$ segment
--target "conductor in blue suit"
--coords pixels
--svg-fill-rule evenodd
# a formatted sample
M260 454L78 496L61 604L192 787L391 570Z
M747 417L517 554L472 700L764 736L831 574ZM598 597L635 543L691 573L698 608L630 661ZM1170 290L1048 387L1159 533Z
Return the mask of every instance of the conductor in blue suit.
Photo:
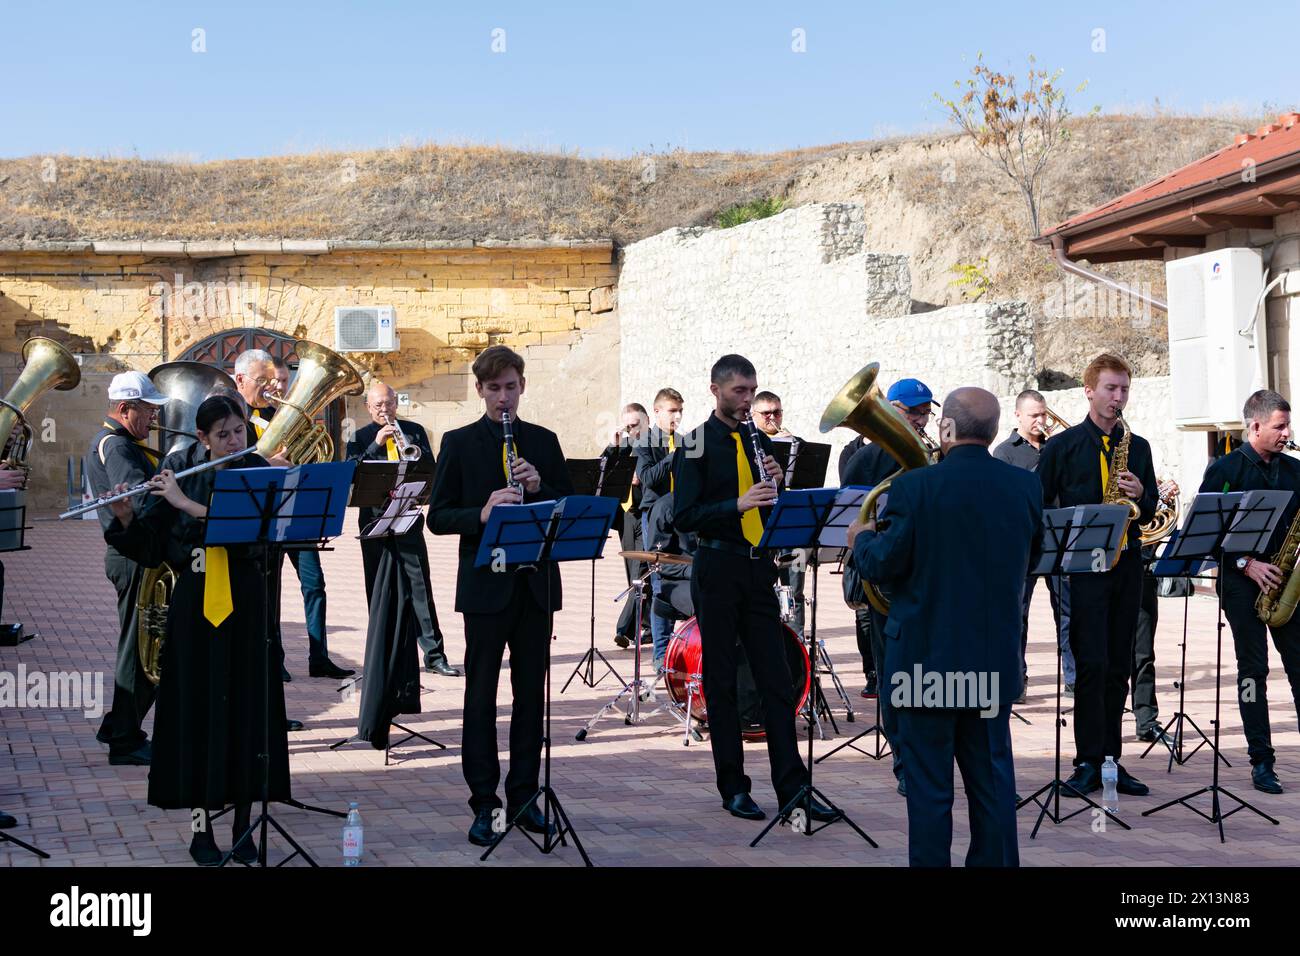
M1026 577L1041 552L1042 491L1034 475L993 458L988 449L998 433L999 405L994 394L979 388L959 388L944 400L940 436L944 457L939 463L902 474L892 483L877 530L874 520L849 527L849 539L860 573L892 591L880 687L898 710L898 736L903 755L909 827L909 861L912 866L951 866L954 757L968 797L971 835L967 866L1018 866L1014 771L1009 723L1011 705L1021 693L1021 599Z

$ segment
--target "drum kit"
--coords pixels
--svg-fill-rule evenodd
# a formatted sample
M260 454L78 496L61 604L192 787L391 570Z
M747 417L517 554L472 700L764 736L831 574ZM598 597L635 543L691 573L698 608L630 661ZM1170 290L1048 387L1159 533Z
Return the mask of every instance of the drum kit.
M635 642L634 677L577 732L576 740L583 741L597 722L613 712L622 713L626 725L636 725L662 713L671 716L683 726L683 746L702 739L708 728L707 708L703 693L703 659L699 625L694 615L681 622L670 639L661 671L648 681L641 677L640 642ZM776 595L781 611L782 637L796 702L796 714L813 723L823 740L827 737L820 718L835 719L818 680L814 688L811 663L804 639L790 626L798 602L790 585L776 584ZM742 647L739 654L737 691L743 740L753 742L765 740L761 700ZM620 556L642 563L645 572L614 600L619 601L635 594L638 604L637 621L646 621L646 585L652 576L667 566L690 566L692 557L660 551L622 550ZM817 642L821 667L830 675L835 689L845 707L847 721L854 722L851 699L835 671L823 639ZM668 700L644 712L641 703L655 700L654 688L660 677Z

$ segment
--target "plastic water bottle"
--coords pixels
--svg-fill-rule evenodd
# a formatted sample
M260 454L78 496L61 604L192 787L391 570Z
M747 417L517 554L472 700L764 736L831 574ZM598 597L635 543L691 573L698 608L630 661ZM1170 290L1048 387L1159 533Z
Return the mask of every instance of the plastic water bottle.
M1112 813L1117 813L1119 809L1117 786L1118 772L1118 767L1112 756L1107 756L1101 770L1101 775L1103 787L1103 797L1102 804L1104 809Z
M363 833L363 826L357 803L352 801L349 806L349 811L343 828L342 835L344 865L348 867L359 866L362 860L364 840Z

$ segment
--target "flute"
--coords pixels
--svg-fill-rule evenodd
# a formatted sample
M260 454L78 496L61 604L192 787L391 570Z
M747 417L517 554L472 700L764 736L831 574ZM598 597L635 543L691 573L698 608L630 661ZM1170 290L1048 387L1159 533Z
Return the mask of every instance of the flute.
M117 501L137 496L155 490L156 486L146 482L119 493L102 496L92 501L60 514L60 520L78 516L107 506ZM212 461L204 462L174 474L176 480L211 469L243 457L255 451L257 446L251 445L240 451Z

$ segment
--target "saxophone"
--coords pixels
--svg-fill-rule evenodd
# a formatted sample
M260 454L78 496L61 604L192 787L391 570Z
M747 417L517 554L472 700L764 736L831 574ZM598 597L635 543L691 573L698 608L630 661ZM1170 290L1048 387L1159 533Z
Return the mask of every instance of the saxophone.
M1288 623L1300 602L1300 573L1296 573L1297 551L1300 546L1300 513L1297 513L1288 529L1287 534L1281 546L1270 561L1282 572L1283 584L1276 588L1261 590L1255 605L1258 618L1270 627L1280 627Z
M1140 516L1139 506L1132 500L1123 495L1118 483L1118 473L1128 470L1128 459L1132 433L1123 418L1119 417L1118 422L1123 430L1123 435L1115 447L1109 467L1109 479L1103 494L1102 504L1117 504L1127 506L1129 514L1124 525L1116 558L1116 564L1126 548L1130 524Z

